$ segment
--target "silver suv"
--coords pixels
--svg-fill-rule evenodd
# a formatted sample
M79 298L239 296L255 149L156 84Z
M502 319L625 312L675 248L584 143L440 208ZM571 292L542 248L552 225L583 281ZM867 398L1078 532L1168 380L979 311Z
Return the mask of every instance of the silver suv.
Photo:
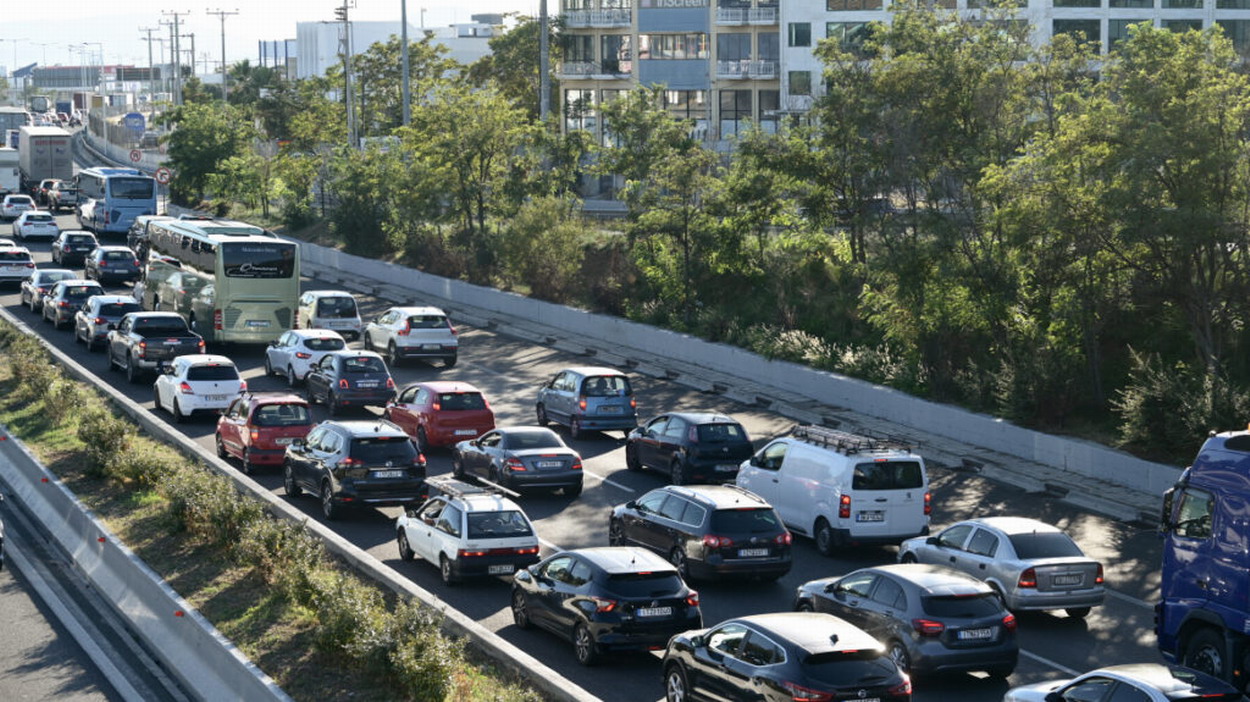
M410 358L441 359L446 367L453 367L457 363L458 347L457 332L442 309L426 306L391 307L376 319L365 326L363 343L367 350L374 350L385 354L389 366L397 367L401 360Z

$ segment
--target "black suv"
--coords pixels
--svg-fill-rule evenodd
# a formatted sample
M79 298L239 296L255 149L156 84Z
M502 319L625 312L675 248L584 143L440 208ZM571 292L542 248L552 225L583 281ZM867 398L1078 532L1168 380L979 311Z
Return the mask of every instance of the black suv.
M582 665L593 665L609 650L658 650L675 634L703 626L697 593L686 585L673 567L654 554L638 548L595 547L560 552L515 574L512 595L512 611L515 624L522 629L537 625L572 640L576 658Z
M609 520L609 542L613 545L636 545L650 549L665 557L687 578L710 578L726 575L739 575L774 580L788 573L792 565L791 536L772 506L754 493L733 485L709 485L705 486L667 486L653 490L639 498L614 508Z
M669 474L672 484L732 482L742 461L749 459L753 453L753 447L745 430L738 422L727 416L715 413L668 413L651 419L627 435L625 456L627 467L631 470L653 469Z
M837 617L815 613L771 613L732 619L705 630L685 632L674 637L667 646L662 665L667 700L686 702L697 700L757 700L765 702L800 700L876 700L880 702L908 702L911 698L911 682L885 654L880 643L859 628Z
M426 497L426 461L406 433L396 425L384 420L371 421L325 421L313 428L304 439L297 439L287 447L284 458L284 489L287 496L298 497L306 490L320 497L325 518L330 521L341 515L344 508L354 506L408 505L422 502Z

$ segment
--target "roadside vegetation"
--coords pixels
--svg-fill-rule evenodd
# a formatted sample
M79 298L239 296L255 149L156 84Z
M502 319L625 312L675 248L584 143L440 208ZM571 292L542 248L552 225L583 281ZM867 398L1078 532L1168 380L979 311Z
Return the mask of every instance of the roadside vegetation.
M1139 24L1103 58L1079 36L1059 35L1048 46L1030 46L1026 28L992 7L975 19L909 2L894 3L894 23L818 44L825 88L806 118L784 121L776 132L743 129L731 159L693 137L690 122L670 118L662 89L638 88L603 106L573 99L560 112L569 125L605 124L610 137L597 144L589 132L537 121L537 24L527 19L491 42L495 55L460 71L429 38L413 43L412 124L399 124L398 39L371 47L358 63L360 134L391 139L348 150L344 105L324 98L343 78L336 69L317 79L288 83L266 69L236 66L229 106L209 94L169 113L169 152L178 200L323 235L352 253L396 260L426 271L655 324L1000 416L1041 430L1079 434L1164 460L1182 460L1208 429L1241 427L1250 416L1250 89L1245 62L1219 28L1181 33ZM628 215L605 226L582 218L579 184L615 174ZM553 105L567 94L557 83Z
M381 590L328 555L322 544L299 523L273 518L257 499L238 493L229 479L143 434L89 386L66 376L36 341L0 321L0 422L20 438L114 533L296 700L413 700L435 702L531 702L543 699L504 672L472 659L464 643L441 634L441 615L417 602L407 601Z

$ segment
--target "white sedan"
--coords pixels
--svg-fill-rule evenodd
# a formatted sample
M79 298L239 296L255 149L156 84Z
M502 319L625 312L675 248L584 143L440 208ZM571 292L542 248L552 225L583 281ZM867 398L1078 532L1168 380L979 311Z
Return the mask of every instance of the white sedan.
M198 411L219 412L227 408L236 397L247 390L247 383L241 377L233 361L225 356L210 354L189 354L176 357L157 378L153 385L155 406L171 413L175 421L181 423Z
M28 210L20 214L12 226L13 234L21 243L31 238L45 238L52 241L58 237L60 230L53 215L47 212L35 210Z
M289 386L293 387L304 379L310 370L325 354L346 348L346 342L340 334L334 331L323 329L298 329L285 332L279 339L272 342L266 349L265 371L267 375L279 374L285 377Z
M35 209L35 204L32 198L28 195L16 194L10 194L5 196L2 202L0 202L0 217L10 220L14 220L20 216L23 212Z
M1238 702L1244 699L1232 686L1209 675L1181 666L1150 663L1111 666L1088 672L1074 679L1031 684L1008 690L1002 702L1170 702L1174 700L1204 700Z

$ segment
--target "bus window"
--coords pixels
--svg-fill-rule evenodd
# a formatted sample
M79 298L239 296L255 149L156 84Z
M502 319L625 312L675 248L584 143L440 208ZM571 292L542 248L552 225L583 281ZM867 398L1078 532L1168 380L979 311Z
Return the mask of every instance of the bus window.
M283 242L265 243L234 243L226 242L220 244L225 275L229 277L244 278L291 278L295 269L295 245Z

